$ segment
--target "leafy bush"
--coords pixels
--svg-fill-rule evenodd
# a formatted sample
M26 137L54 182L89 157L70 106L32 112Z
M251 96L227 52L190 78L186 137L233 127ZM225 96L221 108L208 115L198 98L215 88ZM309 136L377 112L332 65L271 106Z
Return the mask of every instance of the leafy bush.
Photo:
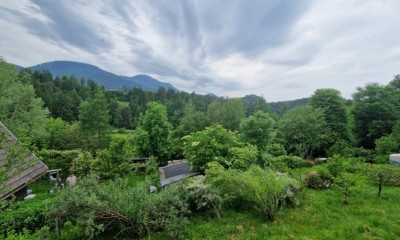
M355 190L356 182L353 176L354 175L350 175L346 174L348 175L342 175L339 177L335 179L335 181L332 186L333 188L334 189L340 193L343 197L343 202L346 206L348 204L348 200Z
M153 185L158 186L160 185L160 174L158 168L159 163L155 157L151 157L146 161L145 166L145 171L146 179L149 183Z
M0 211L0 237L8 235L8 233L20 234L24 235L24 231L29 231L27 232L33 233L35 229L39 229L44 226L46 222L46 218L45 213L47 206L53 202L53 199L51 198L44 199L38 196L37 198L26 201L14 202L16 203L10 202L9 206L5 208Z
M197 132L183 138L184 142L184 155L189 162L194 171L203 171L207 168L207 164L214 161L219 163L226 168L235 167L242 169L248 168L250 164L255 163L257 155L257 148L251 145L247 145L239 140L238 134L223 128L221 125L214 125L204 130Z
M236 206L245 205L256 211L266 218L274 221L277 212L280 207L292 205L298 203L297 194L300 190L300 186L298 182L285 174L278 174L274 171L266 170L254 165L247 170L242 172L234 169L224 170L223 166L213 163L206 172L207 183L208 182L222 193L225 198L225 201L231 206Z
M375 184L379 184L379 181L382 181L382 184L388 186L395 186L400 187L400 167L387 164L383 165L366 165L362 170L362 172L372 180Z
M326 165L327 168L330 173L333 177L338 177L344 170L343 162L344 160L338 155L334 155L333 157L329 158L328 162Z
M97 177L92 176L79 181L78 185L61 192L49 214L53 218L59 217L82 229L82 236L79 238L93 238L102 232L110 230L131 237L142 237L157 232L163 231L173 238L181 238L185 230L187 222L188 207L183 194L182 188L178 186L171 186L158 193L149 193L149 186L144 183L131 187L126 180L121 180L111 181L106 184L100 184Z
M80 176L85 176L89 174L90 174L93 169L94 165L94 160L90 152L79 152L77 157L73 160L69 169L69 172L73 173Z
M329 189L334 180L333 176L326 170L322 169L320 169L322 170L309 172L305 174L304 183L306 187L318 190L323 189Z
M205 184L204 180L206 179L202 176L198 176L198 177L190 179L190 183L187 185L186 189L188 193L188 200L191 211L205 211L210 210L214 212L218 218L221 218L220 213L222 203L222 199L218 190L212 188L209 184Z
M274 162L281 162L285 163L288 167L292 169L295 168L301 167L303 166L303 162L305 162L301 157L295 156L280 156L273 159Z
M98 155L94 163L94 170L102 177L100 178L107 178L105 179L119 177L125 174L132 169L130 159L133 158L133 147L128 136L121 134L114 134L112 136L110 144L108 148L101 151Z
M73 161L77 158L82 151L78 150L40 150L42 151L38 152L38 157L47 165L49 169L61 169L63 174L64 172L66 176L70 173L69 171Z
M285 149L284 145L279 143L274 143L269 146L268 153L272 155L274 157L284 156L287 155L287 151Z

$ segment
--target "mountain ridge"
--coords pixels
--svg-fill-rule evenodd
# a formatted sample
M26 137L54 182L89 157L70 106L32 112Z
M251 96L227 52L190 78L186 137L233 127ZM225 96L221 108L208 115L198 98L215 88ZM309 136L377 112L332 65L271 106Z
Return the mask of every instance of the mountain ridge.
M98 67L90 64L72 61L66 61L56 60L58 61L47 62L36 65L29 67L32 71L43 70L47 70L51 72L53 76L69 76L73 75L78 78L90 79L94 81L108 89L120 89L124 86L131 87L139 87L144 90L153 91L153 92L157 91L159 87L163 87L167 89L179 90L172 85L168 83L162 82L150 76L144 74L140 74L129 77L129 76L118 75L111 72L109 72ZM21 66L16 65L17 69Z

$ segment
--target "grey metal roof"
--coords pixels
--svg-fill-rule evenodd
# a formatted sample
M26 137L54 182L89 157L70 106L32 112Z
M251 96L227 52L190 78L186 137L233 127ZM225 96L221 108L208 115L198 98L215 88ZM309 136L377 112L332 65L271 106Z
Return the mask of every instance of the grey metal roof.
M21 161L20 161L12 165L8 172L8 180L2 185L0 185L0 200L6 199L12 195L32 182L39 178L43 175L47 173L48 167L42 162L34 155L31 153L27 152L23 154ZM0 167L3 167L12 146L18 146L21 144L12 133L0 122L0 133L4 134L6 138L5 141L1 144L0 153Z

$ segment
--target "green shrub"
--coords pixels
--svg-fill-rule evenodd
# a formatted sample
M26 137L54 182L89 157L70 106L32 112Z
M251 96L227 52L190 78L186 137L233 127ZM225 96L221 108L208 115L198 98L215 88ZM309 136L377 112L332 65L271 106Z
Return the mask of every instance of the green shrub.
M318 190L331 188L330 187L334 180L333 176L326 170L322 169L318 171L309 172L305 174L304 183L306 187Z
M189 179L189 183L186 188L188 196L188 200L189 206L192 212L197 211L206 211L210 210L214 212L218 218L222 218L220 212L222 203L222 199L218 190L214 189L208 184L204 183L205 178L202 176L197 177Z
M203 130L193 133L187 136L183 137L184 146L183 147L183 152L185 157L194 171L198 171L203 172L207 168L207 164L211 162L217 162L226 168L237 167L241 169L246 168L256 161L258 153L256 147L246 144L240 140L238 134L224 128L220 125L214 125Z
M287 155L287 151L285 149L284 145L279 143L273 143L275 144L271 144L268 149L268 153L272 155L274 157L284 156Z
M76 175L81 176L85 176L89 174L90 174L93 169L95 162L94 164L94 160L90 152L79 152L77 157L73 160L69 169L69 172L73 173Z
M380 178L382 178L382 184L388 186L395 186L400 187L400 167L398 166L391 165L387 164L383 165L365 165L362 170L362 172L372 180L375 184L379 184Z
M229 206L236 206L245 205L249 208L256 211L267 219L274 220L277 212L280 207L292 205L298 203L297 195L300 190L300 186L298 182L287 175L264 169L254 165L247 170L242 172L232 169L226 170L221 166L217 164L210 164L209 168L206 172L206 178L209 183L221 192Z
M280 156L273 159L273 162L281 162L285 163L288 167L292 169L295 168L302 167L303 162L305 162L301 157L295 156Z
M333 177L338 177L344 170L343 162L344 160L338 155L334 155L334 156L329 158L327 163L326 166L328 170Z
M25 234L22 232L27 231L33 233L35 229L39 229L44 226L46 222L46 218L45 213L47 207L54 202L52 198L45 199L41 197L36 197L38 198L12 203L7 207L1 210L0 211L0 235L6 236L7 234L12 232L16 234Z
M332 186L333 189L340 193L343 197L343 202L346 206L349 202L349 198L353 193L355 190L356 182L353 176L354 175L350 175L346 174L348 175L341 175L340 177L336 178Z
M37 155L40 159L47 165L49 169L60 169L62 170L62 174L68 175L71 173L69 172L73 161L83 152L79 150L40 150Z
M157 193L149 193L149 186L144 183L138 184L133 187L129 185L126 180L121 180L111 181L106 184L100 184L97 178L92 176L80 180L78 184L74 187L61 192L49 214L53 218L59 217L82 229L83 238L90 239L105 231L110 231L125 235L130 238L135 237L141 238L156 232L164 232L172 238L181 238L185 230L187 222L188 207L181 187L177 186L171 186Z

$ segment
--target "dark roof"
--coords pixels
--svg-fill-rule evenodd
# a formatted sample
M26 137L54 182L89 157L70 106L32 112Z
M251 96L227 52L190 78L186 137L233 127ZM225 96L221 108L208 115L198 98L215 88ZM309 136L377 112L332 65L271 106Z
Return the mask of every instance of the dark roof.
M42 176L47 173L48 167L35 156L32 153L26 152L21 156L21 160L18 161L11 166L8 171L8 178L6 182L2 185L0 185L0 200L4 200L21 189L25 187L30 183L34 181ZM7 156L10 151L11 147L15 146L17 147L21 144L12 133L0 122L0 134L5 136L5 141L0 146L0 167L3 167L7 158Z
M186 178L198 175L200 173L191 172L188 164L186 160L177 160L180 162L176 163L173 163L166 166L162 167L159 168L160 174L160 182L161 186L165 186L177 181L179 181Z

